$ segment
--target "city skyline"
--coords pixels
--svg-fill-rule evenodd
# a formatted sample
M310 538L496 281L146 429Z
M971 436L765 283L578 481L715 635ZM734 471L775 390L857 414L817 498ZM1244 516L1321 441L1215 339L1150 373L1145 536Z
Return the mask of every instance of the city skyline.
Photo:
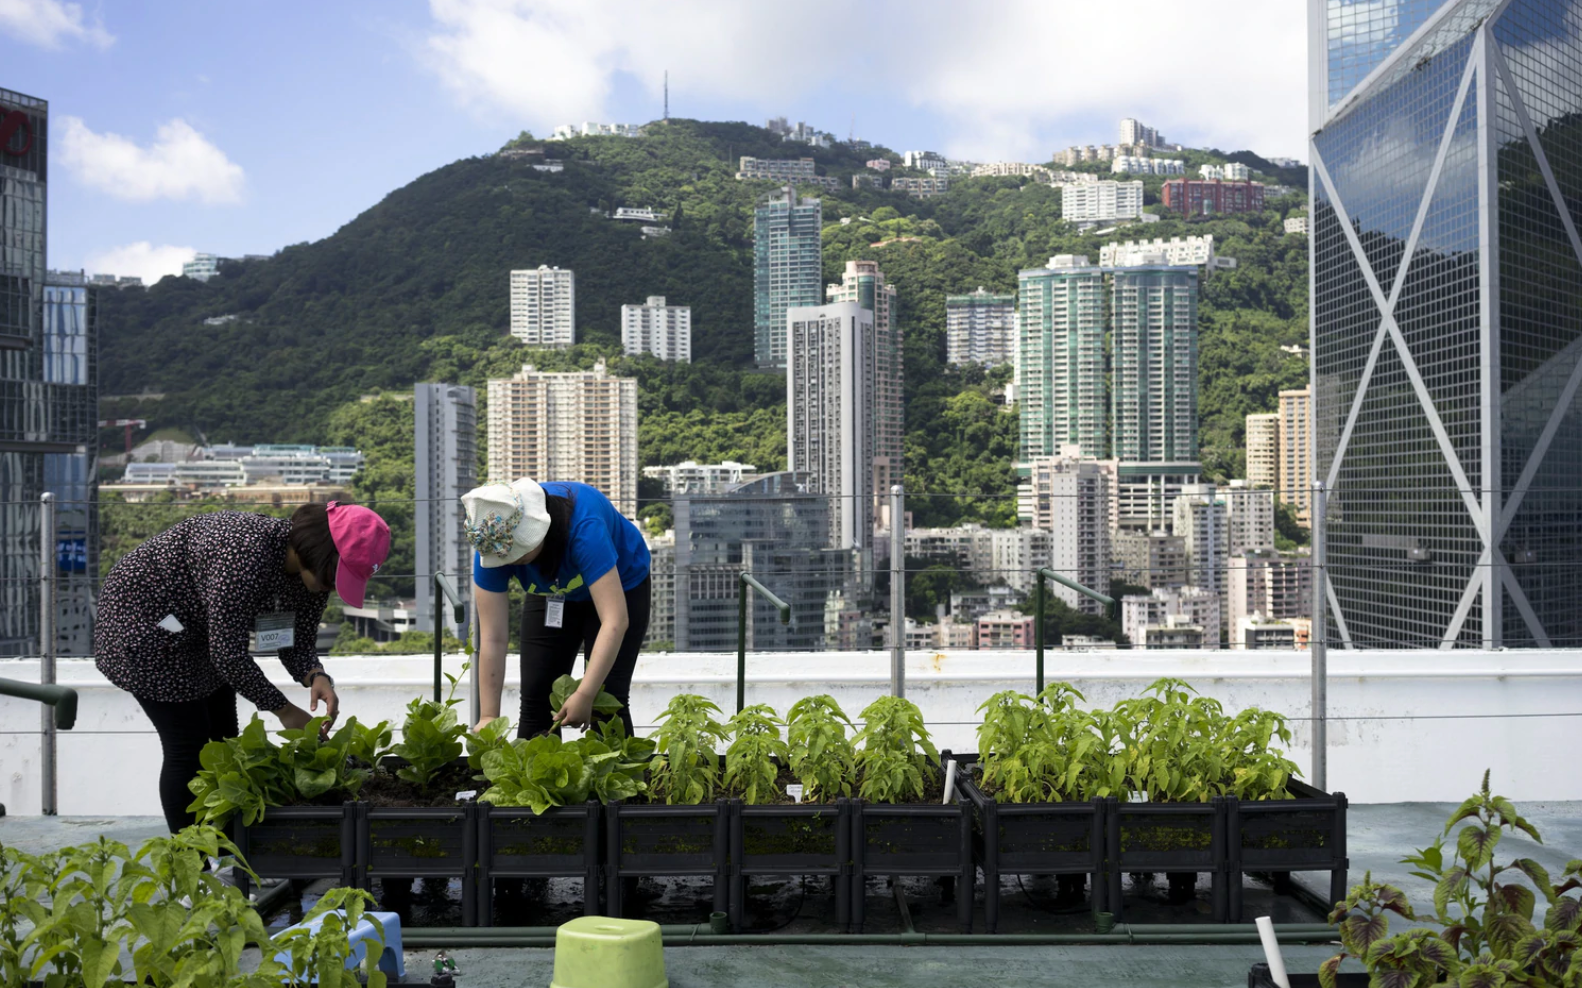
M646 122L662 117L664 73L668 68L671 116L754 122L781 115L895 148L934 147L955 158L1041 162L1065 145L1113 142L1121 117L1138 117L1188 145L1299 156L1306 137L1278 106L1303 104L1302 11L1275 9L1252 22L1212 26L1162 3L1138 9L1138 18L1170 26L1134 37L1136 69L1106 79L1099 51L1024 73L1024 58L985 57L1002 43L993 31L943 32L881 10L856 14L892 31L908 24L907 44L849 74L786 71L765 74L731 50L750 51L758 31L787 29L747 10L720 19L726 46L641 11L566 18L545 31L530 30L532 15L557 9L554 4L510 4L492 35L483 4L301 6L296 12L314 18L314 32L297 32L291 4L266 20L244 11L180 3L141 8L110 2L88 12L57 0L29 0L0 18L0 42L12 90L48 94L61 116L81 122L60 130L70 157L57 190L55 267L138 275L175 272L192 251L242 257L325 237L393 189L456 158L491 152L523 128L545 137L558 125L595 119ZM1238 75L1262 80L1246 94L1268 110L1223 115L1170 80L1190 67L1205 85L1235 88ZM291 114L280 107L321 104L326 96L359 107L356 127L340 127L336 114ZM902 50L937 64L935 74L895 72ZM526 66L548 64L559 68L557 87L543 87ZM809 48L833 64L851 53L845 44ZM1017 17L1045 22L1055 14L1029 5ZM1064 14L1097 31L1098 11Z

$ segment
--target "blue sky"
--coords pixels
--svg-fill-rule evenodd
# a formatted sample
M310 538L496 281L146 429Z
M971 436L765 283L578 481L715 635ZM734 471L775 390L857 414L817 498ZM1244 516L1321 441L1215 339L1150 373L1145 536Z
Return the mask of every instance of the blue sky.
M557 123L604 120L643 122L660 116L663 72L670 70L672 115L756 122L781 114L844 135L855 124L856 134L897 149L929 148L976 160L1046 160L1057 146L1115 141L1118 117L1137 116L1182 143L1305 158L1305 20L1300 2L1138 0L1125 6L1014 0L972 6L935 0L879 0L865 5L809 0L795 8L698 0L644 3L627 0L254 0L67 3L60 0L0 0L0 86L51 101L50 265L148 277L173 268L193 249L235 256L325 237L396 188L459 157L490 152L525 127L543 135Z

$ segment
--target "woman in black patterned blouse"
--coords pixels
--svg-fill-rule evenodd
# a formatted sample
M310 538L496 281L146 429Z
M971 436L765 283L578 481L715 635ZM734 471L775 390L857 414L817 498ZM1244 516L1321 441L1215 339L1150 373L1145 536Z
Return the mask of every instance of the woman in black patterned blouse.
M153 537L117 562L102 586L94 635L97 668L113 683L133 694L158 730L164 755L159 787L163 811L172 832L193 822L188 783L197 773L202 745L238 734L236 694L278 717L285 728L303 727L311 714L290 702L267 678L250 653L250 635L257 632L260 651L273 645L291 677L308 690L312 712L322 703L331 722L339 711L333 681L319 664L315 648L318 625L331 590L352 606L362 606L366 584L389 554L389 529L376 513L364 507L333 501L299 507L289 520L233 511L196 515Z

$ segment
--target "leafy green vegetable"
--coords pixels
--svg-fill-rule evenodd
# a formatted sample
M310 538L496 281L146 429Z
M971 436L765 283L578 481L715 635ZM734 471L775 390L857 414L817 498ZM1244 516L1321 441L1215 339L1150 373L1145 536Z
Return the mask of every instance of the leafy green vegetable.
M859 794L865 801L891 803L923 799L926 773L937 774L939 757L916 705L902 697L884 696L871 703L861 714L864 725L855 740L863 745L856 758L863 777Z
M776 782L780 766L789 761L789 749L779 732L785 724L771 707L761 704L746 707L731 718L727 725L734 738L726 753L725 788L740 795L749 804L771 803L781 792Z
M313 718L305 727L278 732L284 743L278 746L270 739L263 721L256 714L238 737L207 743L200 753L200 771L188 784L195 797L187 809L197 815L198 822L221 827L238 812L247 826L257 822L268 807L312 801L332 791L354 797L370 774L370 768L391 736L386 722L367 728L353 717L326 739L319 739L324 718Z
M484 780L482 758L488 751L495 750L508 746L512 739L512 725L508 718L498 717L491 721L478 731L466 735L467 759L469 767L479 774L474 777L480 780Z
M655 795L662 795L667 804L694 805L714 798L720 781L718 747L729 740L728 731L711 714L722 714L719 707L704 697L692 694L680 694L675 697L658 719L660 725L652 735L657 754L651 775L651 786Z
M647 790L643 775L653 751L651 742L626 736L623 721L613 719L599 723L594 730L573 741L564 742L555 734L546 734L530 739L519 739L502 746L492 746L481 752L481 764L490 785L479 800L498 806L528 806L537 815L552 807L570 805L592 799L603 801L632 798Z
M566 700L580 687L581 679L564 674L553 682L551 692L551 711L558 713ZM618 713L624 705L600 686L600 690L594 700L593 709L594 714L599 717L609 717Z
M397 770L397 777L420 786L427 785L436 773L463 755L464 739L468 733L467 725L460 722L455 707L456 701L437 703L419 698L409 702L407 716L403 725L401 742L391 748L390 753L405 760L407 764Z
M856 752L847 733L853 729L851 722L833 698L826 694L804 698L792 706L788 714L788 739L789 763L793 773L806 788L804 801L819 802L851 794L852 781L856 775Z

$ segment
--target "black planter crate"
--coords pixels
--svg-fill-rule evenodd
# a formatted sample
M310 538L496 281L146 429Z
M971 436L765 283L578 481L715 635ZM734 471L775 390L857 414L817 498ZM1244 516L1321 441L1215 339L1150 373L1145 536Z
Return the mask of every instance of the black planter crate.
M853 859L851 924L853 932L862 933L865 908L865 882L867 877L930 876L954 879L960 932L971 933L976 866L973 856L973 816L970 805L958 786L951 804L877 804L858 799L851 800L852 850ZM941 766L952 757L948 750L942 753Z
M362 887L371 887L371 879L460 878L462 882L462 906L463 926L477 926L477 804L469 802L447 807L386 807L355 803Z
M729 909L732 928L743 929L747 876L832 876L836 901L836 922L843 931L849 928L850 918L852 863L852 802L841 797L831 804L750 805L736 799L730 800L730 884Z
M1123 918L1122 876L1127 873L1211 874L1213 923L1228 923L1228 801L1220 796L1207 803L1122 802L1112 797L1105 799L1107 903L1117 922Z
M360 887L356 803L346 802L338 806L297 806L268 808L262 818L251 826L244 825L239 814L233 820L233 839L243 859L260 878L315 880L332 879L342 886ZM245 873L237 872L238 886L245 896L249 891L250 881Z
M1105 845L1105 801L1061 803L1001 803L984 793L965 770L977 757L964 754L957 783L975 810L974 851L977 864L983 868L985 887L985 923L988 933L997 933L1000 875L1088 875L1094 911L1105 910L1106 888L1104 877Z
M479 804L477 816L478 834L477 842L479 923L484 926L493 926L493 885L498 878L583 878L584 914L598 915L601 859L601 804L594 799L578 805L551 808L536 816L528 807L495 807L485 803Z
M606 805L606 880L609 915L621 916L623 907L623 879L639 877L713 877L713 912L727 912L729 879L729 803L722 798L714 802L694 805L636 804L618 800Z
M1266 962L1258 962L1251 967L1248 978L1248 988L1277 988ZM1366 988L1369 984L1369 975L1352 971L1337 974L1337 988ZM1288 971L1287 975L1291 988L1317 988L1320 984L1317 974L1296 973Z
M1281 878L1295 871L1326 871L1330 873L1328 903L1340 902L1346 897L1349 861L1347 855L1346 821L1347 799L1343 793L1328 794L1293 779L1286 786L1294 799L1246 801L1228 798L1229 906L1230 922L1242 922L1242 881L1247 872L1271 873Z

